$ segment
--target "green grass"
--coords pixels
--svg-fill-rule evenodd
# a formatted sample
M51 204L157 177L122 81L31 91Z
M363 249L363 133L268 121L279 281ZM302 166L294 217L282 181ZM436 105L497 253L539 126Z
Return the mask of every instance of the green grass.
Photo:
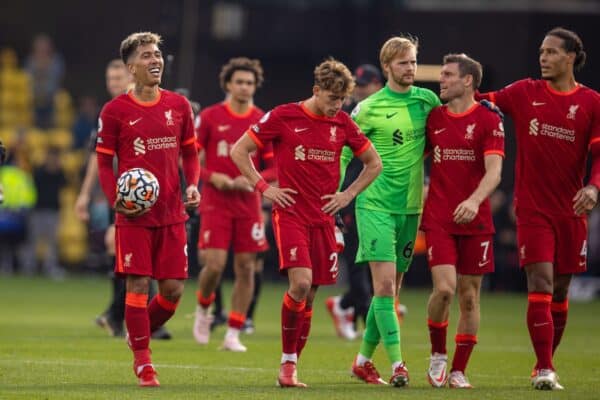
M323 305L325 297L340 290L326 287L318 294L310 340L300 362L299 377L311 387L305 390L276 388L275 384L280 354L279 318L284 285L266 285L256 318L257 333L242 338L250 350L243 355L217 351L224 329L217 329L208 347L198 347L191 336L192 314L194 307L193 283L189 283L177 314L168 325L175 340L151 344L162 387L151 389L138 388L131 369L131 355L123 340L110 338L92 323L93 317L107 304L109 289L108 281L100 278L72 279L60 283L39 279L1 277L0 285L0 399L259 399L364 399L381 398L458 399L600 399L600 318L600 302L571 305L567 332L555 358L565 392L537 392L530 388L528 379L534 360L525 323L525 295L485 295L482 300L482 320L479 338L467 372L476 389L472 391L432 389L425 380L429 349L425 310L428 292L406 290L402 300L410 309L402 331L403 352L411 375L410 387L403 389L369 386L349 377L349 367L359 346L359 342L345 342L334 336L332 325ZM389 376L390 368L382 348L377 350L375 362L385 379ZM448 337L449 350L453 351L456 311L454 306Z

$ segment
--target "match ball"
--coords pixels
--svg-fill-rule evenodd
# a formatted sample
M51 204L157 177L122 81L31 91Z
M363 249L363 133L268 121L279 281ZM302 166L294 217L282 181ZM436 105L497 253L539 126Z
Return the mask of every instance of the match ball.
M156 202L158 198L160 189L158 180L152 173L145 169L141 168L132 168L122 173L117 181L117 196L121 201L125 208L130 209L147 209L153 206Z

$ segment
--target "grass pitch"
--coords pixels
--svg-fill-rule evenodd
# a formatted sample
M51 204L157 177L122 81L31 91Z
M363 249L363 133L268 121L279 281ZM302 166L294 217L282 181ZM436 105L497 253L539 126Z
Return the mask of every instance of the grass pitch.
M153 357L162 386L158 388L138 388L131 368L132 360L130 352L122 339L111 338L93 324L93 318L108 304L109 280L100 278L72 278L60 283L41 279L0 277L0 399L265 399L377 399L381 398L440 399L600 399L600 301L584 304L571 303L567 330L554 361L566 390L562 392L538 392L531 389L528 379L534 360L525 323L526 295L484 295L482 299L482 319L478 342L466 373L476 389L469 391L430 388L425 378L428 361L429 344L425 309L428 295L426 291L405 290L402 300L408 307L409 313L402 329L403 354L410 372L410 386L403 389L369 386L349 377L349 368L360 343L337 339L324 306L325 297L341 290L323 287L317 297L310 340L299 364L299 378L311 387L304 389L280 389L275 386L280 354L279 324L281 300L285 285L265 285L256 320L257 333L241 338L250 350L242 355L217 351L225 328L216 329L207 347L195 345L191 332L195 284L190 281L177 313L167 326L175 337L170 341L152 341ZM382 348L376 352L375 363L385 379L390 378L390 367ZM457 311L454 304L448 333L448 348L452 355Z

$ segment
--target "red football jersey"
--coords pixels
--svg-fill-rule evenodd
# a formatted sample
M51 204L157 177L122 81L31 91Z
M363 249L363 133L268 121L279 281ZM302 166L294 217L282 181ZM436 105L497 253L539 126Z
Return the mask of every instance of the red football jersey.
M227 102L223 102L204 109L201 113L196 123L196 133L199 146L205 150L205 167L208 171L226 174L233 179L242 174L230 158L230 149L252 124L256 123L265 114L262 110L253 106L243 115L234 113ZM219 190L209 183L205 181L202 187L202 195L200 207L200 212L209 212L217 209L230 215L238 217L251 216L255 215L260 209L261 200L259 192L225 191ZM252 159L256 168L260 170L261 162L270 163L273 157L272 145L269 145L252 154Z
M437 107L429 114L426 131L427 137L427 146L432 158L429 191L425 204L422 222L422 230L442 229L452 234L465 235L477 235L494 233L494 229L489 200L484 200L480 205L478 215L469 224L456 224L453 220L453 214L456 207L474 192L485 174L484 156L490 154L498 154L504 157L504 131L502 121L497 114L476 103L466 112L459 114L452 114L446 106Z
M323 195L336 193L341 175L339 161L342 148L347 145L353 150L355 155L360 155L369 148L370 142L346 113L342 112L331 118L315 115L301 103L292 103L275 107L247 132L260 149L269 142L273 143L277 175L280 188L292 188L299 193L292 196L297 203L285 208L273 205L283 213L291 213L299 216L309 225L314 226L332 223L332 218L320 209L329 201L321 199Z
M181 95L165 90L160 89L158 98L151 102L141 102L133 97L131 93L120 95L106 104L100 114L96 152L117 156L118 164L118 176L126 170L137 167L146 169L155 175L160 185L159 197L148 213L135 218L128 218L117 212L116 225L163 226L185 221L187 217L183 203L178 169L179 165L180 147L195 142L192 111L189 102Z
M483 95L498 105L502 111L510 115L515 123L517 150L517 156L515 176L515 205L522 209L532 209L548 215L575 216L572 208L574 195L583 187L587 157L590 146L600 146L600 96L597 92L582 85L569 92L558 92L552 89L547 81L526 79L514 83L498 91Z

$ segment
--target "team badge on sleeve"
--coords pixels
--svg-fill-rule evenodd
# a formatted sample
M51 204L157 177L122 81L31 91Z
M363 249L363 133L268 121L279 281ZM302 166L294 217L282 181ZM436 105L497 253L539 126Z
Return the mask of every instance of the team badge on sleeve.
M360 113L360 103L355 106L350 115L353 119L354 118Z
M99 116L98 121L98 128L97 132L100 133L102 131L103 125L102 119Z

